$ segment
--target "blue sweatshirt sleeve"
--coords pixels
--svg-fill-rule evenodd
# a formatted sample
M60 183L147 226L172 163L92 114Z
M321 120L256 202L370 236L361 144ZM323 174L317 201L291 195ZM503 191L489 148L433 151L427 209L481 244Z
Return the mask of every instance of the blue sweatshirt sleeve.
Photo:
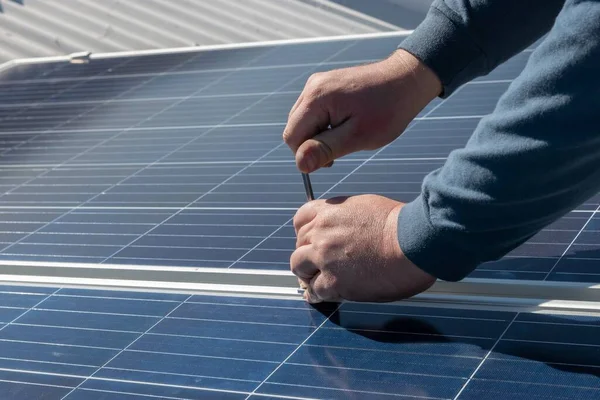
M406 256L416 265L440 279L454 281L462 279L481 263L500 258L592 196L600 190L600 132L598 122L600 106L600 2L568 0L558 15L548 35L532 54L524 70L501 98L492 114L482 119L465 147L451 153L444 166L428 175L423 182L421 195L402 209L399 217L398 234L399 243ZM449 71L449 85L454 84L456 75ZM532 34L529 39L513 47L518 48L536 36ZM536 14L530 9L526 12L535 20ZM495 39L500 40L506 36L501 31ZM487 21L481 20L476 25L485 25ZM502 14L501 6L496 10Z
M434 0L425 19L410 36L401 43L398 47L411 53L436 73L442 84L443 89L442 98L449 96L461 85L479 76L486 75L500 64L527 47L548 32L565 1L561 0Z

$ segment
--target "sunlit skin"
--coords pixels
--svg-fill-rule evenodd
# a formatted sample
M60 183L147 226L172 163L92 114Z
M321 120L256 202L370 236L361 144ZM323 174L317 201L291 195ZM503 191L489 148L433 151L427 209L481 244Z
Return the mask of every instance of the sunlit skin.
M331 165L335 159L357 151L377 149L395 140L422 109L441 92L441 84L438 78L418 60L407 52L399 50L387 59L377 63L312 75L290 113L283 139L294 153L297 166L300 171L309 173ZM398 215L404 204L381 196L363 195L340 199L318 200L308 203L299 209L293 220L297 235L297 245L290 261L291 270L298 277L302 287L306 288L305 297L311 303L346 300L385 302L408 298L429 288L436 279L420 269L404 256L397 239Z
M306 288L306 299L311 302L350 300L386 302L412 296L430 287L434 282L435 278L420 270L403 255L396 238L397 220L399 212L403 204L381 196L371 195L364 195L345 198L336 198L311 202L302 207L295 216L294 224L297 234L297 248L291 258L292 272L298 276L302 286Z

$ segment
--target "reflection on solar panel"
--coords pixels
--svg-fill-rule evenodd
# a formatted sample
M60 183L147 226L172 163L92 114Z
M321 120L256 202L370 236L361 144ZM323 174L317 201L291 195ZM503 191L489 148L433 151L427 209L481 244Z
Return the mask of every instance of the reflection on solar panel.
M4 71L0 83L1 150L0 155L0 259L7 260L78 262L285 270L295 241L290 219L304 200L300 176L281 137L287 114L310 73L359 64L384 57L395 49L399 36L312 43L139 56L96 58L86 65L57 62L19 64ZM442 165L449 152L464 145L481 117L492 110L498 98L527 62L528 49L488 75L464 86L449 99L433 101L398 141L380 150L347 156L332 169L316 173L313 179L317 196L328 197L373 192L408 202L417 196L423 176ZM600 282L599 244L596 211L600 198L595 197L503 259L480 267L471 277Z
M112 264L126 264L234 269L286 270L295 241L291 218L304 199L302 180L280 138L288 111L311 73L381 59L393 50L401 37L382 37L150 55L96 57L87 65L59 61L16 64L0 73L0 261ZM595 313L542 313L435 303L421 300L395 305L350 304L311 307L296 299L175 294L176 280L171 293L130 292L52 287L0 286L0 390L3 399L314 399L435 399L600 398L599 314ZM482 115L490 112L501 93L525 65L530 51L525 51L483 78L464 86L452 98L431 103L398 141L380 150L351 155L312 177L315 193L323 197L374 192L408 202L418 195L423 176L442 165L449 152L464 145ZM596 213L600 198L595 197L500 261L481 266L472 277L548 280L600 281ZM14 270L3 264L2 280ZM141 279L158 279L145 269Z
M302 301L151 293L137 293L30 287L0 287L0 388L4 399L259 399L271 398L388 399L520 399L525 397L590 399L600 397L599 372L600 318L594 317L386 305L345 304L337 311L335 304L316 310Z

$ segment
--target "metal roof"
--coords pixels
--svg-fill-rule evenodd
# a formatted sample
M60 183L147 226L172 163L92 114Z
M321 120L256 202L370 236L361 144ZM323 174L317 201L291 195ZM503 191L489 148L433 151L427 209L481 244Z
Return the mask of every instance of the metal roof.
M63 55L81 51L102 52L155 49L272 40L341 35L401 30L400 27L328 0L55 0L0 0L0 62L18 58Z

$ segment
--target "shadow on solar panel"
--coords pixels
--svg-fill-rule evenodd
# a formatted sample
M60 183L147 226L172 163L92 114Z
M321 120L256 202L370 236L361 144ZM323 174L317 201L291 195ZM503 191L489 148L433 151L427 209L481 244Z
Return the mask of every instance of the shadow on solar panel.
M290 364L312 365L311 380L317 387L319 382L332 389L346 391L385 392L425 398L453 398L462 387L461 398L489 398L502 386L506 398L520 398L526 391L522 385L535 385L533 391L537 393L548 391L548 398L579 395L579 388L598 394L600 369L597 334L600 324L596 317L475 311L471 310L393 307L370 305L348 305L330 315L328 322L308 340L305 346L289 360ZM370 371L374 380L370 385L361 379L370 379L356 370ZM280 375L292 374L293 367ZM276 373L272 380L277 381L280 377ZM326 316L331 312L322 310Z

